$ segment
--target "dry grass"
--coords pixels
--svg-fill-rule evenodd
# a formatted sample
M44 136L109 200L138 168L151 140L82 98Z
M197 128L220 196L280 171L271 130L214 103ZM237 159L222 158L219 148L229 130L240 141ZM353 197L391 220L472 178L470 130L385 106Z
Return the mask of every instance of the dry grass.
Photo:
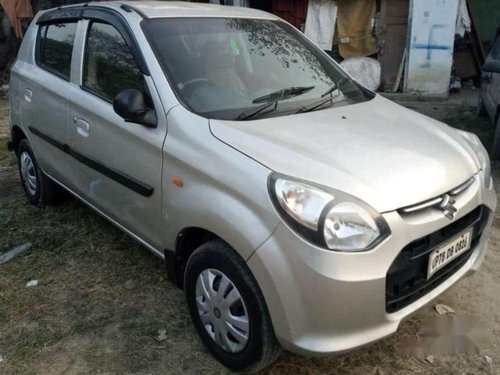
M185 306L183 293L166 280L166 273L161 262L97 215L73 199L68 197L60 206L38 209L26 204L18 179L14 158L5 151L4 139L0 139L0 253L23 243L33 242L31 254L14 260L0 268L0 353L6 360L0 364L0 374L75 374L79 373L136 374L171 374L190 373L217 374L226 372L203 348L193 329ZM480 274L461 283L439 299L462 313L478 314L490 327L490 335L483 352L493 357L493 365L488 365L482 355L436 358L434 363L399 356L396 351L406 336L415 334L420 330L422 319L435 314L430 305L403 323L396 335L351 353L327 358L309 359L285 353L267 374L455 374L500 373L500 297L497 289L500 283L500 257L498 253L499 229L494 229L491 251ZM155 340L158 329L167 329L168 340L159 343ZM0 111L4 118L0 123L0 135L5 134L5 102ZM26 281L38 279L41 286L25 289ZM496 181L500 188L500 171L496 170Z
M0 353L6 360L0 366L0 373L60 373L69 368L71 373L93 373L109 371L113 373L142 373L154 367L156 373L181 373L193 368L208 373L219 373L223 370L205 351L197 339L184 303L184 294L166 279L166 273L161 262L101 218L73 199L67 198L60 206L38 209L26 203L19 183L13 157L5 158L6 152L2 141L0 157L3 169L0 176L0 252L26 242L33 242L32 252L1 267L0 274ZM158 329L168 329L168 340L158 343L155 339ZM41 286L34 288L25 288L26 281L38 279Z

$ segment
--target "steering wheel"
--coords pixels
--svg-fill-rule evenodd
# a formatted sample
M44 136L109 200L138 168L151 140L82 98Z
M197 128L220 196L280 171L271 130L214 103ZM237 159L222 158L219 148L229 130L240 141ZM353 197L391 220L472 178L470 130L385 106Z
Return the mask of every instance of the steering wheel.
M190 96L196 88L206 86L210 84L209 80L204 78L195 78L182 83L182 87L181 90L186 96Z

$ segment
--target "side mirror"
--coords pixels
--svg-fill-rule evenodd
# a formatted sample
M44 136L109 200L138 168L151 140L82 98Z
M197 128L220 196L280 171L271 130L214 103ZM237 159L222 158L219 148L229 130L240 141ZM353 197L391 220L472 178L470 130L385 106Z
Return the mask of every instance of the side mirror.
M144 96L140 91L131 89L132 90L124 90L117 95L113 102L113 107L115 112L126 121L141 124L147 127L154 128L157 126L157 119L155 111L153 109L146 107Z
M500 73L500 61L494 60L490 60L485 63L482 68L483 72L490 73Z

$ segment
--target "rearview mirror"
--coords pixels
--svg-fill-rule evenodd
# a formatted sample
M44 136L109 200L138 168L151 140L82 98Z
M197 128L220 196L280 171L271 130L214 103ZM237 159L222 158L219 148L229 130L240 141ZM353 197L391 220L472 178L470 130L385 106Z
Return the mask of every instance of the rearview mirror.
M153 128L157 126L157 119L155 111L152 109L147 107L145 103L144 96L139 90L125 90L119 93L114 100L113 105L114 111L127 122L131 122L141 124L145 126Z
M483 65L482 71L488 73L500 73L500 61L492 60L487 62Z

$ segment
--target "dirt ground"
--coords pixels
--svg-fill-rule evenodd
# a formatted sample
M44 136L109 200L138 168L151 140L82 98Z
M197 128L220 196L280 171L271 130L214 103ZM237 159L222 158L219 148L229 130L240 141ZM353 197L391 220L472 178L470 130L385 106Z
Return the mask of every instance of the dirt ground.
M184 301L184 294L166 279L166 272L161 262L128 237L74 199L68 198L58 206L39 209L27 204L20 186L14 157L6 151L5 142L8 136L7 104L3 99L0 103L0 254L16 246L29 242L33 244L31 252L0 267L0 374L211 374L228 373L206 351L195 334ZM323 358L305 358L285 352L266 374L500 374L500 230L497 210L496 223L491 235L490 250L480 272L473 277L461 281L435 301L402 323L396 334L369 346L345 354ZM453 308L457 315L474 315L487 326L487 333L479 355L435 356L426 360L396 354L404 341L421 331L424 319L437 316L435 307L440 302ZM486 143L491 137L491 128L487 122L473 118L473 108L439 112L440 104L405 104L444 120L452 125L476 131ZM500 166L494 164L495 187L500 191ZM26 282L39 279L39 287L25 288ZM166 330L166 340L157 341L159 330Z

